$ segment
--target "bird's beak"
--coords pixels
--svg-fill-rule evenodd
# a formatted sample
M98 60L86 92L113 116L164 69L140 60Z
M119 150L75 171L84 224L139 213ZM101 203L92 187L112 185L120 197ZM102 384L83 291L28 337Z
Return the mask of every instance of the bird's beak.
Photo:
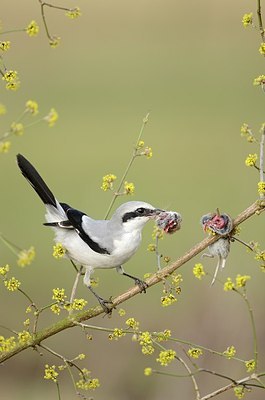
M161 209L156 208L158 209L154 209L153 212L154 216L158 216L162 213L166 211Z

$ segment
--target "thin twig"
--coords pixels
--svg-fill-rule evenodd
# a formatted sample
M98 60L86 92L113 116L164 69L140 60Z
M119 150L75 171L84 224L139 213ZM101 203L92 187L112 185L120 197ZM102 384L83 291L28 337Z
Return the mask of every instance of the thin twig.
M149 113L148 113L143 120L141 128L136 142L133 151L131 158L129 162L121 179L117 189L113 196L105 216L104 219L107 219L117 198L119 195L122 186L133 163L137 156L137 147L139 142L141 138L145 127L148 121Z
M259 25L259 29L262 40L263 43L265 40L263 24L261 10L261 0L257 0L257 13Z

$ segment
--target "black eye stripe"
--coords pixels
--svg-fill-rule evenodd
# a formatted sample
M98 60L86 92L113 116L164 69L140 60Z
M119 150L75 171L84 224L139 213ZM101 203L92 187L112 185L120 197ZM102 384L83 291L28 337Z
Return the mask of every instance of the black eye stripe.
M124 222L126 222L131 219L138 217L149 216L152 212L152 210L141 207L134 211L128 212L123 215L122 220Z

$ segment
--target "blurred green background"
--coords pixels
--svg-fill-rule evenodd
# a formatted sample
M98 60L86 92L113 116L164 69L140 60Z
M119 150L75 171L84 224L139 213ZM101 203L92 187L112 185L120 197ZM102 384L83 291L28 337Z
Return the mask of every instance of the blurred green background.
M264 120L264 93L252 85L253 78L263 73L264 60L258 52L260 37L253 29L244 29L241 23L242 15L251 11L249 1L175 1L171 0L111 1L56 1L57 5L81 8L82 16L72 22L59 10L47 9L47 20L51 33L61 37L61 45L54 50L49 47L42 23L38 1L21 2L1 0L1 21L3 30L24 27L33 19L41 26L38 37L30 38L24 33L15 33L1 37L11 41L12 48L4 59L8 68L18 70L22 84L20 90L15 93L6 92L2 84L0 101L6 105L8 112L1 120L1 133L5 131L21 112L27 99L37 100L42 116L53 107L60 113L58 123L51 129L44 123L28 129L23 137L14 137L9 154L0 156L1 180L1 233L23 248L34 245L37 252L36 262L24 269L16 267L16 258L0 242L1 264L12 264L12 273L23 281L23 287L40 305L49 303L53 287L64 287L69 294L74 280L74 271L67 260L56 261L52 256L52 232L42 226L44 207L20 174L15 162L15 153L20 152L33 162L61 201L66 202L96 218L103 218L111 198L110 193L104 193L100 188L102 176L111 173L121 176L128 161L144 117L150 111L150 117L142 139L154 150L152 159L138 158L127 179L135 183L136 193L132 198L181 212L184 221L181 231L161 241L161 252L175 259L204 237L199 222L201 216L218 208L234 217L255 200L258 174L244 165L245 156L258 150L240 137L240 126L247 121L257 133ZM224 292L220 283L210 288L210 277L200 282L194 279L192 272L193 264L202 260L198 257L178 271L183 275L182 293L177 303L168 308L161 308L160 301L162 286L158 285L123 305L127 312L126 317L132 316L141 322L141 329L158 331L171 328L172 335L221 351L234 344L241 359L253 358L250 322L245 305L237 294ZM78 329L72 329L48 340L46 344L70 358L81 352L88 355L83 364L101 381L101 387L92 395L99 400L119 400L175 398L189 400L195 398L191 380L159 376L144 377L143 370L146 366L157 368L155 357L143 356L138 345L126 337L117 342L108 340L108 333L93 334L95 340L87 341ZM45 363L55 364L59 361L47 354L42 357L29 349L7 362L1 369L1 398L19 400L56 398L56 386L42 379ZM249 297L254 310L259 339L260 367L264 367L264 275L246 249L235 242L222 277L250 274ZM0 323L15 330L22 330L27 304L19 293L11 294L1 287ZM155 257L145 251L151 239L152 223L144 229L142 246L135 257L125 266L126 271L139 276L155 270ZM118 294L130 287L131 282L109 269L94 275L100 277L99 292L105 297ZM222 372L236 379L246 375L244 365L211 356L203 355L200 366ZM264 217L255 217L242 226L241 239L264 241ZM197 377L203 395L229 382L205 374ZM97 326L120 327L124 322L115 312L111 319L99 317L92 322ZM67 400L75 398L68 374L62 373L62 399ZM89 300L90 307L95 301L80 282L78 295ZM48 311L41 320L40 328L52 323L57 318ZM206 259L204 263L206 270L212 273L216 264L216 260ZM248 399L264 400L263 390L246 395ZM217 397L228 400L236 398L231 391ZM172 365L167 371L183 373L181 369ZM176 345L176 351L182 354L182 349ZM130 200L122 197L117 203ZM4 328L0 333L7 336Z

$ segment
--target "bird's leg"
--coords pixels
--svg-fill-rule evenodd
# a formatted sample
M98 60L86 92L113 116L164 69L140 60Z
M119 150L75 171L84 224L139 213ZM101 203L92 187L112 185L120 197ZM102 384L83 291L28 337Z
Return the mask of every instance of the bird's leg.
M94 290L91 285L90 278L91 272L92 274L93 270L89 268L86 268L86 272L84 278L84 283L87 287L93 294L97 299L103 309L106 314L111 314L113 306L113 304L111 300L106 300L99 296Z
M118 266L120 267L116 267L117 272L134 280L136 286L137 285L138 285L140 289L140 293L142 293L142 292L146 293L146 289L148 288L148 284L144 281L139 278L138 278L126 273L123 269L122 266Z
M93 290L91 286L87 286L88 288L93 294L97 299L103 309L106 314L111 314L112 312L113 304L111 300L106 300L101 297Z

